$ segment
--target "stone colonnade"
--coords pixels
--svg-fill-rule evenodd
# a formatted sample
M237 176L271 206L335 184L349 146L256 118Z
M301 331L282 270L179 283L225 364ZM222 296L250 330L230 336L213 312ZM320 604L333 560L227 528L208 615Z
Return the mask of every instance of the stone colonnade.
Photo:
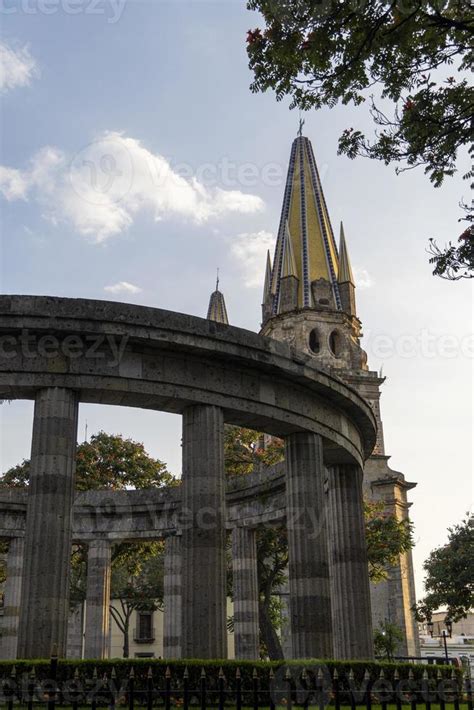
M302 432L286 436L286 474L291 638L293 658L369 658L373 655L368 572L364 533L361 468L347 464L324 467L322 438L315 434ZM55 645L60 655L65 655L69 592L69 565L74 477L74 457L77 423L77 399L74 393L57 387L39 391L35 405L30 482L25 540L15 539L9 546L3 653L22 658L48 657ZM183 411L183 477L180 534L166 537L164 653L167 658L227 658L226 601L226 511L224 464L224 410L214 405L191 405ZM258 594L256 529L244 526L233 529L232 545L233 555L235 643L236 658L253 659L258 658ZM85 638L85 657L105 658L108 654L111 545L105 538L89 544ZM15 634L19 626L17 650Z

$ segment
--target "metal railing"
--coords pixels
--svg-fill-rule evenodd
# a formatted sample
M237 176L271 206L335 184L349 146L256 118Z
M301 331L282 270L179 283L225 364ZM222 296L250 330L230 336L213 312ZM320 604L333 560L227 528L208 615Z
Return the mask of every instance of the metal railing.
M433 710L436 705L442 710L473 710L472 684L469 677L463 677L453 669L447 678L440 669L435 673L424 670L422 677L417 679L411 669L403 679L396 669L391 678L382 670L375 676L366 671L362 680L356 681L353 671L341 673L321 664L315 668L305 667L300 670L291 667L256 671L244 678L238 667L228 678L222 669L210 672L202 669L198 677L185 667L181 673L172 673L169 667L159 674L150 667L146 673L138 676L132 667L126 677L119 680L114 669L100 678L95 670L89 678L81 677L78 668L69 680L58 680L58 659L52 658L47 679L38 680L34 672L17 676L15 667L8 677L1 680L0 707L12 710L18 707L25 707L29 710L39 706L52 710L64 708L97 710L102 707L135 710L161 708L169 710L178 706L184 710L217 708L221 710L276 710L281 707L290 710L298 708L323 710L329 706L337 710L344 708L372 710L377 706L387 710L389 705L397 710L407 706L412 710Z

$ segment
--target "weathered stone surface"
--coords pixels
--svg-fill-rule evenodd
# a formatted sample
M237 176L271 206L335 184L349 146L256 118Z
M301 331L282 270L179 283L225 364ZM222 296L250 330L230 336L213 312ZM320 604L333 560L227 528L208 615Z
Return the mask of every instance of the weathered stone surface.
M104 539L98 539L88 544L87 570L86 611L84 657L90 659L104 659L109 657L109 634L110 614L109 609L110 601L111 567L111 546L109 541Z
M197 405L186 409L183 415L183 475L182 508L183 592L183 634L182 653L184 658L206 658L223 659L227 657L226 602L226 528L224 462L224 422L222 410L217 407Z
M255 660L259 659L259 600L257 570L257 549L256 530L243 527L235 527L232 533L233 585L235 658L240 659Z
M296 433L286 438L287 525L288 531L291 641L293 658L330 658L333 653L327 535L327 506L323 488L325 473L321 438L313 434Z
M0 296L0 330L10 338L6 355L0 357L0 398L33 398L40 387L60 387L74 389L79 395L80 401L124 405L181 413L191 404L203 404L223 407L226 422L249 426L281 437L296 431L311 431L325 437L325 459L327 463L345 461L362 463L373 447L375 440L374 418L369 406L357 393L338 379L319 369L311 359L286 345L244 330L190 316L139 306L88 300L25 296ZM25 356L24 331L28 334L28 347L33 357ZM54 339L45 347L45 336Z
M356 466L342 465L331 467L328 471L329 516L328 514L329 551L334 643L334 655L336 659L367 659L373 657L373 645L369 582L362 493L362 471Z
M25 549L18 644L18 658L48 658L55 645L60 656L66 654L67 626L69 607L69 589L72 519L78 406L76 394L69 390L54 387L38 391L35 403L25 539Z
M0 658L9 660L16 659L17 655L17 643L21 598L21 591L23 571L24 553L24 538L12 538L9 543L9 547L7 557L7 575L4 593L4 608L2 630L2 636L0 640Z
M167 537L165 543L164 576L164 626L163 649L164 658L169 659L181 658L182 654L182 556L181 535L175 534Z

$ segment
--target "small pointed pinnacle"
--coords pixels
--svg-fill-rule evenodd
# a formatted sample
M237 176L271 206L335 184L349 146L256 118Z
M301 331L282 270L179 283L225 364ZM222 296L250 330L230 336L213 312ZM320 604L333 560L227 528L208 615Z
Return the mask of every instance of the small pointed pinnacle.
M366 669L364 675L364 680L370 680L371 676L370 677L370 673L368 669Z
M291 677L291 673L289 667L287 667L285 673L285 680L290 680L292 676Z
M16 676L16 665L13 665L10 676L13 678L17 677Z
M241 677L241 672L239 667L237 667L235 675L236 679L240 679Z
M111 678L114 680L115 680L117 676L116 675L116 670L114 665L112 668L111 674Z
M36 672L35 667L32 667L30 674L30 678L33 679L37 678L36 677Z
M334 680L338 680L339 676L337 669L338 668L335 668L333 674L333 678Z
M349 674L349 678L350 680L354 680L354 673L352 668L351 667Z
M408 675L409 680L413 680L414 678L414 674L412 669L410 668Z
M394 679L397 680L399 680L399 673L398 669L395 669L394 675Z
M379 678L382 680L385 678L385 674L383 669L380 670Z
M201 672L201 678L205 678L206 676L205 670L203 666Z
M423 672L422 676L423 680L428 680L429 678L428 671L425 669Z
M440 680L442 679L442 674L440 669L438 669L437 674L437 679Z
M301 676L303 680L306 680L308 676L307 677L307 672L305 667L304 666L302 672Z
M270 680L274 680L274 673L273 668L270 668L269 675Z
M98 676L97 667L94 667L93 674L93 676L92 676L94 680L97 680Z
M131 667L129 674L129 678L134 678L135 676L133 667Z
M153 672L151 666L149 666L147 674L147 678L150 679L153 677Z
M258 678L258 674L256 668L254 668L253 671L252 676L254 679Z
M218 678L225 679L225 675L223 670L222 667L220 667L218 676L220 677Z
M79 680L80 676L78 667L77 666L74 672L74 680Z
M167 679L171 678L171 671L169 666L167 666L165 673L165 678L167 678Z
M187 665L184 670L183 677L183 678L188 679L189 677L189 671Z
M318 680L323 680L324 676L321 666L318 670L317 676Z

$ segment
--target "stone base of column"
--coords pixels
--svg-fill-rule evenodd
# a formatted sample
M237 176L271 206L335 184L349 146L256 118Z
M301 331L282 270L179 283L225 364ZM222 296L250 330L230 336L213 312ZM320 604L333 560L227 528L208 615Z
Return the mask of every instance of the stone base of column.
M18 658L48 658L55 647L60 657L64 657L66 653L68 616L69 612L69 587L71 548L72 508L73 503L78 404L76 394L70 390L59 388L48 388L38 392L35 403L25 539L25 553L18 644Z
M226 527L224 456L224 423L222 410L216 406L196 405L185 410L183 414L182 540L183 560L183 638L182 653L184 658L227 658L226 601Z
M165 539L164 582L164 621L163 644L163 658L168 659L179 659L182 655L182 566L181 535L173 535Z
M373 659L373 639L369 581L362 489L362 471L358 466L348 465L339 465L329 468L328 473L330 514L328 518L329 522L329 552L331 571L331 596L333 615L334 639L334 654L336 659Z
M321 437L310 433L297 433L286 438L287 519L289 550L289 579L292 659L331 658L333 653L327 534L327 511L324 490L325 469L323 462L323 447Z
M10 540L7 558L7 576L5 584L4 599L4 611L2 629L2 636L0 646L0 658L6 660L13 660L17 658L18 631L20 611L22 578L23 574L24 552L24 547L25 543L24 538L14 538Z
M232 532L233 582L234 631L235 647L235 659L257 660L259 656L259 595L257 575L257 550L256 531L245 527L236 527Z
M109 652L110 598L111 568L111 546L108 540L97 540L89 544L88 552L87 573L86 612L84 655L85 659L103 659L108 658Z

